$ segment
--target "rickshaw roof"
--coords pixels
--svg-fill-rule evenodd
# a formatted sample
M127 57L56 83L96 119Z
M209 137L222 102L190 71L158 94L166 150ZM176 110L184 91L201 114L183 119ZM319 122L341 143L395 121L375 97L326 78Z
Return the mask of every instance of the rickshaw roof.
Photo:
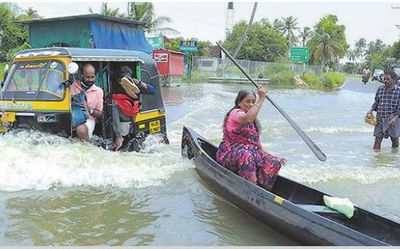
M33 57L62 56L70 56L73 61L118 61L137 62L144 63L148 56L144 53L140 51L129 50L109 49L80 48L64 47L50 47L46 48L32 49L23 50L19 52L15 55L15 58Z

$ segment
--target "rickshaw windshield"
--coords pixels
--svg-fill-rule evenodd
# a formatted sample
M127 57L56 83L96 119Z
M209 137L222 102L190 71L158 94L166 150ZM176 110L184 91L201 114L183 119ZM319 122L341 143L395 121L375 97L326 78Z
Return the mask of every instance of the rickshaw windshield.
M62 83L65 77L65 68L62 62L51 60L44 61L17 62L13 64L2 89L2 99L23 100L52 100L54 101L63 99L65 90Z

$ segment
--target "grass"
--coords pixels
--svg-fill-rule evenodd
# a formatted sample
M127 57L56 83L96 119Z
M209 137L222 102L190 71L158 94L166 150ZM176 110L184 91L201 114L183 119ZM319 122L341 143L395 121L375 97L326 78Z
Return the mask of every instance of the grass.
M319 75L313 73L307 72L299 75L302 80L309 86L309 89L320 90L334 91L339 89L345 82L347 77L351 77L358 78L359 75L348 74L336 72L323 73ZM282 89L291 89L300 88L295 83L294 77L295 75L292 71L288 70L284 67L273 67L275 68L270 68L270 72L269 76L270 82L267 87ZM198 72L193 72L192 76L189 80L184 77L181 80L182 83L206 83L209 75ZM231 81L227 80L226 83L231 83Z
M0 81L4 80L3 79L4 73L4 68L5 64L4 63L0 63Z

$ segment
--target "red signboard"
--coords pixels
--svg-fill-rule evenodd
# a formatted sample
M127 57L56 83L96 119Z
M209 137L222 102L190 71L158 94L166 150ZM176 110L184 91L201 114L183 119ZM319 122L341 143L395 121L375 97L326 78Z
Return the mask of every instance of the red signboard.
M168 62L168 53L155 53L153 56L154 60L157 62Z
M180 52L169 50L165 50L161 49L159 50L153 50L153 59L156 61L159 72L161 75L182 76L184 75L184 58L185 54Z

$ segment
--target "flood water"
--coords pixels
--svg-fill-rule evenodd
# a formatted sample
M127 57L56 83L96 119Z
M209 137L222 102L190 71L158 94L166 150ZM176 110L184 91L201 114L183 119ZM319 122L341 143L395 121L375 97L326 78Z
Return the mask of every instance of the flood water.
M180 156L180 142L183 125L193 128L216 144L222 139L222 122L225 114L232 106L239 89L251 89L252 85L206 84L182 84L178 87L163 88L162 93L167 113L168 134L171 145L157 145L150 139L145 150L139 153L114 153L78 141L31 131L17 131L8 133L0 137L0 245L197 245L201 246L216 245L297 245L297 243L280 234L211 192L195 172L193 162ZM279 174L335 196L348 198L357 205L400 223L400 160L399 151L390 149L390 141L384 140L380 153L372 151L373 127L363 122L363 116L371 106L378 83L362 85L360 81L349 79L347 84L338 92L327 92L301 89L293 90L270 90L269 94L310 137L328 157L326 162L319 161L281 115L267 102L258 116L263 128L261 141L269 148L271 153L285 156L287 164Z

